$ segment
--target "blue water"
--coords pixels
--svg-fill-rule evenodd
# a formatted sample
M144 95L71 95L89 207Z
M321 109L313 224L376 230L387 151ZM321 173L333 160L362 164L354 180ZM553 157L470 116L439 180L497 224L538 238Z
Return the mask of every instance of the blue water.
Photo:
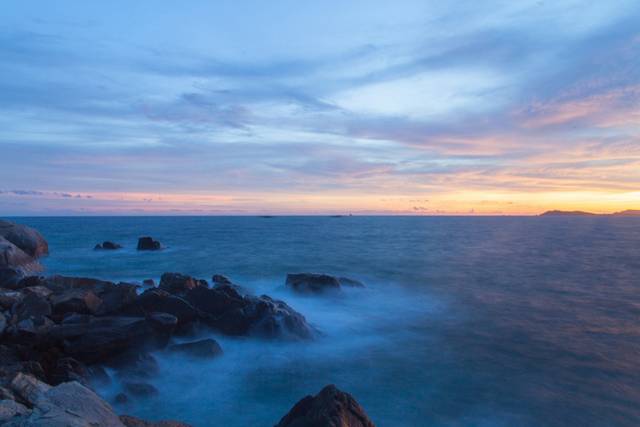
M157 279L164 271L177 271L205 278L220 272L257 293L267 293L287 301L327 334L314 343L287 343L217 337L226 353L222 358L206 362L189 362L158 353L162 373L152 382L162 390L158 397L115 408L119 411L150 418L178 418L200 426L273 426L297 400L331 382L354 395L378 426L640 426L640 218L566 217L284 217L266 218L244 217L113 217L109 218L21 218L17 220L40 229L50 243L51 255L45 261L48 272L123 280ZM286 272L314 271L350 276L366 282L367 289L350 291L337 298L305 298L291 295L283 287ZM160 252L139 253L134 249L138 236L151 235L169 248ZM122 252L93 252L94 244L109 239L127 246ZM118 391L117 383L100 391L109 399Z

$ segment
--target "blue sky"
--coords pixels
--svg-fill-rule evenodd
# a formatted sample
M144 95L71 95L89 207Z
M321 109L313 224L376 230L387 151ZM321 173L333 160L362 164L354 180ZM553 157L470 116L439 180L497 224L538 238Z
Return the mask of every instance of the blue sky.
M582 208L603 211L640 207L640 5L635 1L340 2L160 2L6 1L0 25L0 215L37 214L150 213L534 213L553 207Z

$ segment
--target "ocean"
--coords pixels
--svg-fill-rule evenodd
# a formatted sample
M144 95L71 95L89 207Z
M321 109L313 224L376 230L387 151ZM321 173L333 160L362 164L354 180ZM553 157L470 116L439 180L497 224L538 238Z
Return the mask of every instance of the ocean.
M179 272L206 279L221 273L254 292L283 299L325 334L314 342L284 342L210 335L220 342L225 355L209 361L196 362L157 352L161 372L151 381L161 392L156 396L115 407L116 411L151 419L175 418L199 426L273 426L300 399L331 383L352 394L379 427L475 426L640 426L640 217L309 217L89 217L13 218L38 229L49 241L51 255L44 259L46 273L96 277L116 281L158 280L162 272ZM304 297L292 294L283 287L287 272L321 272L363 280L366 289L349 289L341 295ZM149 234L167 247L159 252L136 252L137 238ZM92 247L107 239L124 245L120 251L94 251ZM119 387L117 380L98 391L111 402Z

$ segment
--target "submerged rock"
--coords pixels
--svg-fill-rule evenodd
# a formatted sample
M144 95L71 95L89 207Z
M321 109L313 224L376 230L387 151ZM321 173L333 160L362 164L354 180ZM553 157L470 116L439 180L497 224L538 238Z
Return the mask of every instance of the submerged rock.
M327 274L309 273L296 273L294 274L287 274L285 285L295 291L301 293L322 293L330 291L339 291L343 286L354 287L365 287L362 282L352 279L344 277L335 277Z
M125 391L134 396L143 397L148 397L159 394L157 388L152 385L147 383L137 382L124 382L123 387Z
M105 241L101 244L97 244L94 248L96 250L115 250L120 249L123 247L121 245L110 241Z
M285 415L275 427L375 427L363 409L350 394L341 391L333 385L328 385L321 390L316 396L307 396L294 405L287 415Z
M223 351L218 342L213 339L203 339L203 340L192 342L176 344L168 346L167 351L184 354L190 356L200 358L212 358L223 354Z
M162 246L160 242L155 240L151 237L140 237L138 241L137 250L159 250L163 247Z

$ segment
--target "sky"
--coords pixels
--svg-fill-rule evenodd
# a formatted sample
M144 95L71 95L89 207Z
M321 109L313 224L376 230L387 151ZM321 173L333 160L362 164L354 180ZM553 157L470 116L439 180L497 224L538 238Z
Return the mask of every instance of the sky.
M319 1L111 1L107 2L4 0L0 20L0 215L215 214L332 214L491 215L536 214L549 209L576 209L603 212L640 208L640 1L577 1Z

